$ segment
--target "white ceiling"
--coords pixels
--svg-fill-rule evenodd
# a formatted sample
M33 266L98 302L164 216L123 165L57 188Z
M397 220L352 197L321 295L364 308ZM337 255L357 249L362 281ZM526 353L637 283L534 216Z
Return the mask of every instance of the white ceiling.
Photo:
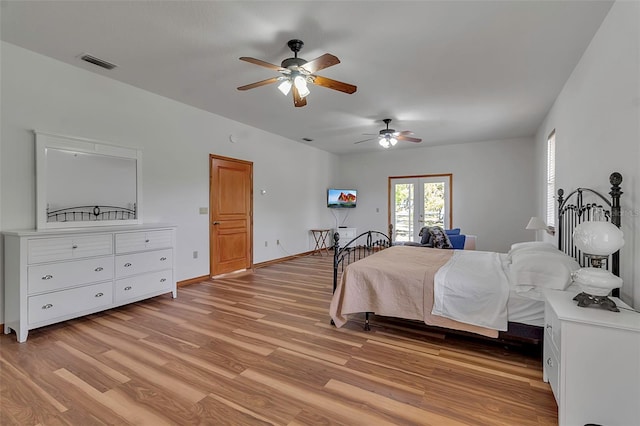
M272 133L334 153L361 152L381 149L375 141L353 144L384 128L382 118L392 118L391 128L412 131L423 143L400 142L394 149L523 137L533 135L612 5L612 1L176 1L1 1L1 39L59 60ZM279 75L275 71L238 60L239 56L249 56L279 65L283 59L293 56L286 43L296 37L306 43L298 56L310 60L328 52L338 57L342 63L317 72L322 76L359 86L352 95L312 85L306 107L294 108L292 98L283 96L274 84L240 92L237 87ZM113 71L107 71L79 60L78 56L84 52L118 65Z

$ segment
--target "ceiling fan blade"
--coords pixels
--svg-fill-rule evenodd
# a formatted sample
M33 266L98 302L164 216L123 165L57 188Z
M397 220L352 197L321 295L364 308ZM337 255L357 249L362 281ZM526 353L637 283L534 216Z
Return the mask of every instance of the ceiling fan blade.
M404 131L398 132L398 135L410 135L414 133L415 132L410 131L406 130L408 131Z
M422 140L423 139L417 138L406 136L400 135L395 138L398 140L402 140L412 142L421 142Z
M279 79L278 77L274 77L269 79L268 79L257 82L250 84L238 87L237 90L247 90L258 87L277 82Z
M357 86L342 82L319 76L313 76L313 83L317 85L321 86L335 90L350 94L356 92Z
M276 65L257 59L249 57L239 57L240 60L255 64L261 66L278 71L282 70L284 69L280 66Z
M370 138L368 139L363 140L355 142L353 143L356 144L357 144L373 140L376 138Z
M300 67L312 74L316 73L316 72L329 67L340 63L340 60L335 56L327 53L315 59L308 62Z
M306 98L301 97L297 88L294 84L292 88L294 102L294 106L297 107L303 107L308 104L307 103Z

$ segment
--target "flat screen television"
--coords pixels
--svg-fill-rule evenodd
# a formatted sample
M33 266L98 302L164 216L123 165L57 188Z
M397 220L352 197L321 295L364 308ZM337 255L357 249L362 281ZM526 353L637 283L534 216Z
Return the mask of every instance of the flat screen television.
M351 189L328 189L327 194L327 208L355 208L357 201L357 190Z

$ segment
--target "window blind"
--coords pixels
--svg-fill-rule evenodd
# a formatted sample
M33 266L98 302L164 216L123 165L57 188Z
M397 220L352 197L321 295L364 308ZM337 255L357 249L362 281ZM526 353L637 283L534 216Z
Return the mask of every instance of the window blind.
M555 182L555 128L549 136L547 140L547 159L546 166L547 170L546 189L546 222L548 226L555 226Z

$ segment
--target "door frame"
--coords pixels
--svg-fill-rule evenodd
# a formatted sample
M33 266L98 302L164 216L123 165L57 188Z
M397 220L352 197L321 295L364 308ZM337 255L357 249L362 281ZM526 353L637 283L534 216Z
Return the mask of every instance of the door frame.
M213 277L214 266L211 262L213 247L211 239L211 235L213 224L213 212L211 211L212 193L212 164L214 159L222 160L241 164L249 166L250 170L249 200L250 205L249 208L248 232L249 236L248 241L248 249L249 255L247 271L253 270L253 246L254 248L253 238L253 162L245 160L229 157L213 154L209 154L209 195L208 199L209 213L208 225L209 255L210 262L209 269L209 277Z

